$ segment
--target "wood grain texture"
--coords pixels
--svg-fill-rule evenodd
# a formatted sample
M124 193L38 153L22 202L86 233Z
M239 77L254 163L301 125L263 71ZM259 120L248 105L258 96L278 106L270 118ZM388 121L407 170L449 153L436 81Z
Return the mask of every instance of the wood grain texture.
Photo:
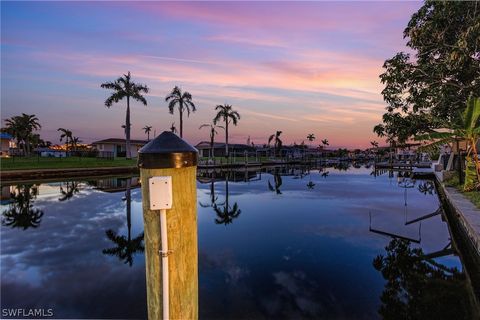
M196 178L196 166L176 169L140 169L141 175L145 244L148 319L162 319L162 266L159 251L161 247L160 222L160 216L159 211L153 211L149 210L150 205L149 200L148 179L153 176L172 176L173 204L172 209L167 211L168 245L173 252L169 257L169 264L170 286L169 290L170 300L170 319L198 319L198 255L197 232L197 201Z

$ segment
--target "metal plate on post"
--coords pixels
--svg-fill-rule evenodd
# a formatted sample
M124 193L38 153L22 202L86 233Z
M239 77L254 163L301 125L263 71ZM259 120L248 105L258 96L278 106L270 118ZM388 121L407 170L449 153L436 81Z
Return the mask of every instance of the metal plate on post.
M149 182L150 210L171 209L173 200L172 193L172 176L157 176L149 178Z

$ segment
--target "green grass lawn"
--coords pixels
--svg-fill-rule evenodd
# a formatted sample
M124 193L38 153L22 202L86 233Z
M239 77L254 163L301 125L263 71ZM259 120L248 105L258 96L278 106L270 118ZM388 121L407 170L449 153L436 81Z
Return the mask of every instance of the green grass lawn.
M119 167L136 166L138 160L134 159L128 160L124 158L115 158L114 160L104 159L90 158L70 157L66 158L32 157L16 157L15 159L11 158L2 158L0 161L0 168L2 171L15 170L42 169L53 169L76 168L112 167Z
M448 180L444 180L444 184L449 187L454 187L464 195L478 208L480 208L480 192L478 191L464 192L463 189L463 185L459 183L458 175L457 177L455 174L455 176Z

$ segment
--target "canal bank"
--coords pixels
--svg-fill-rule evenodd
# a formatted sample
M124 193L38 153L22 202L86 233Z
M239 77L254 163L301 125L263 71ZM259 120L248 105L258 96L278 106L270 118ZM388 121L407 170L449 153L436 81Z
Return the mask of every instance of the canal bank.
M473 203L453 187L448 187L443 184L441 177L438 172L435 172L435 182L439 196L444 208L445 214L452 237L458 253L464 265L468 279L471 283L472 293L477 309L480 310L480 210L473 205Z
M134 166L104 167L70 168L40 169L10 170L0 170L0 180L3 182L16 182L23 181L46 180L61 178L68 178L89 177L115 175L121 175L130 174L139 175L139 170L136 165ZM281 162L267 161L269 162L255 163L229 163L209 165L207 164L199 164L197 169L210 169L214 170L219 169L259 168L290 165L312 165L319 164L316 162L308 162L295 161Z

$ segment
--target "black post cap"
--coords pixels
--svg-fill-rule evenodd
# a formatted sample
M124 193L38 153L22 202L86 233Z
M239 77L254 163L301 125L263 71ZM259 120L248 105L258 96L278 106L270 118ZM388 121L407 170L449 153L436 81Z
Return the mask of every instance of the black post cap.
M188 167L197 165L198 159L198 150L172 132L168 131L164 131L164 132L152 140L139 150L138 163L139 168L151 169L172 168L177 168Z

